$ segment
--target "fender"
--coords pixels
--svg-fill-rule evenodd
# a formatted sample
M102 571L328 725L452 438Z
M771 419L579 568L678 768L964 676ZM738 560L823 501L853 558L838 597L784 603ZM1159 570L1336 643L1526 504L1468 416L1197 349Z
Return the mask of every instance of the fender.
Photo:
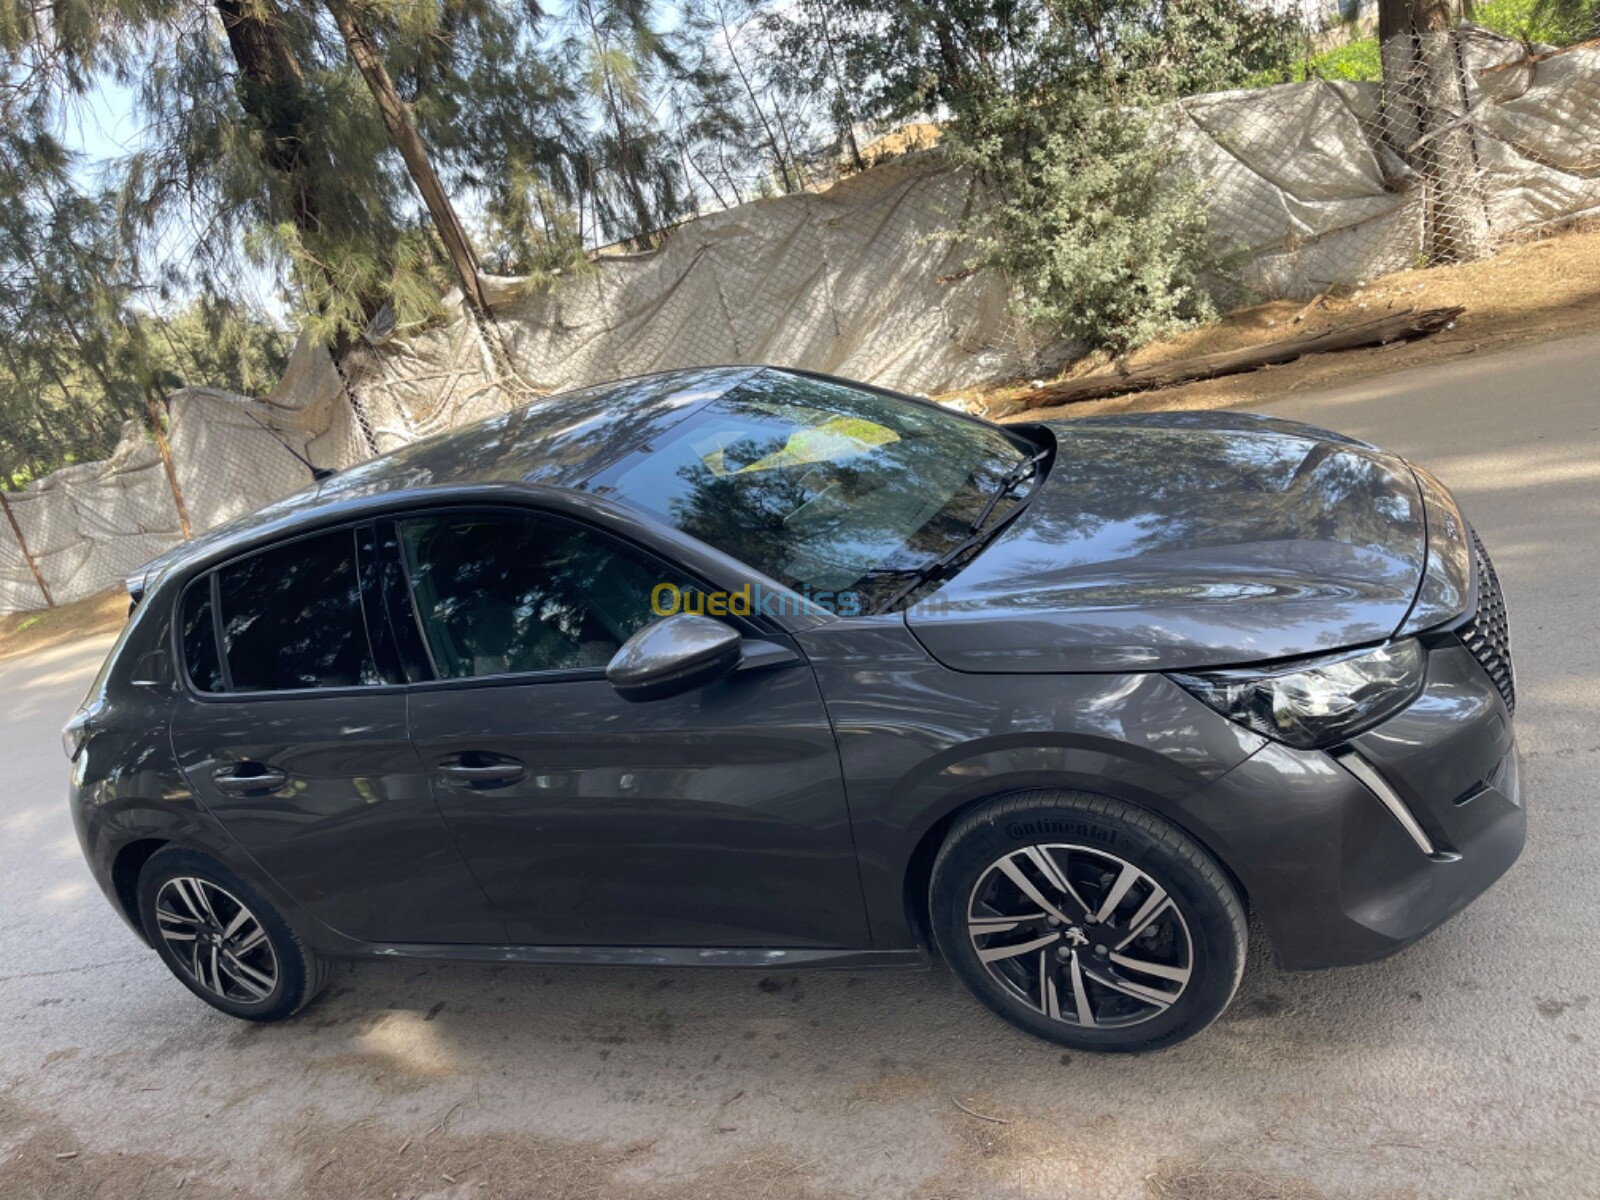
M957 747L928 760L906 776L894 789L895 807L907 813L905 827L918 842L926 832L975 800L1037 787L1069 788L1099 792L1158 811L1207 785L1214 777L1137 745L1090 736L1052 733L1004 735Z
M308 912L265 871L191 793L175 773L176 787L159 795L105 795L114 790L103 781L80 791L74 778L72 809L79 839L95 881L116 912L140 939L149 944L131 889L114 876L114 867L124 850L137 842L158 841L214 857L268 898L305 943L322 953L341 957L362 952L364 945L336 932Z
M1070 788L1100 793L1164 813L1258 751L1266 739L1216 716L1162 674L978 674L952 671L931 658L897 616L833 622L796 636L817 676L839 748L874 949L898 949L917 945L917 933L907 911L907 891L917 891L937 849L937 836L955 814L975 801L1033 787Z
M1192 771L1174 769L1170 763L1149 761L1148 753L1125 745L1071 746L1036 742L993 748L961 758L903 793L907 810L917 815L906 827L897 858L882 865L886 883L899 880L901 910L905 915L905 929L875 925L873 929L899 941L909 935L912 945L924 940L921 928L932 865L944 833L966 810L985 801L1022 792L1051 789L1087 792L1118 799L1161 815L1206 843L1203 831L1192 829L1180 802L1207 787L1213 781ZM868 872L863 861L864 884Z

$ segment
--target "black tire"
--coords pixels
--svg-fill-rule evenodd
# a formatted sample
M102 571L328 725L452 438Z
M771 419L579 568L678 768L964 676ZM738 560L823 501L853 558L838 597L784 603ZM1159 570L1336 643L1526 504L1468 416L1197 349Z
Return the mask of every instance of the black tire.
M140 873L137 894L140 919L152 945L177 979L203 1000L228 1015L249 1021L268 1022L286 1019L304 1008L324 988L328 967L296 935L277 908L255 888L216 860L194 851L172 847L153 854ZM242 957L217 973L217 955L227 953L228 943L216 941L216 932L238 915L239 904L266 935ZM231 944L240 947L254 934L247 922ZM199 954L202 941L186 936L191 929L215 951L210 955ZM207 920L203 927L185 914L198 912ZM220 982L223 993L202 980L201 974ZM207 884L196 903L194 880ZM168 940L163 927L182 941ZM258 996L246 991L247 987L264 993ZM259 981L270 977L270 989Z
M986 803L961 819L949 833L933 866L930 894L932 929L946 961L980 1000L1006 1020L1042 1038L1083 1051L1132 1052L1159 1049L1193 1036L1215 1020L1231 1001L1242 975L1248 937L1243 903L1222 869L1204 849L1172 825L1137 807L1099 795L1054 790L1020 794ZM1128 940L1136 917L1146 920L1135 940ZM1108 900L1113 904L1105 921L1096 920ZM1036 910L1025 920L1007 921L1025 910ZM1065 879L1066 890L1047 883ZM1125 884L1125 867L1136 869Z

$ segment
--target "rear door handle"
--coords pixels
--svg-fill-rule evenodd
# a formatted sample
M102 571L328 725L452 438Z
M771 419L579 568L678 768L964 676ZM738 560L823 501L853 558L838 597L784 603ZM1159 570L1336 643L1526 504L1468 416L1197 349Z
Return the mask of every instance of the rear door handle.
M224 792L241 795L270 793L279 789L287 783L288 777L284 771L257 763L243 762L217 769L213 775L213 782Z
M526 774L525 764L511 757L477 752L471 752L441 760L438 764L439 771L450 781L459 785L481 788L504 786L521 780Z

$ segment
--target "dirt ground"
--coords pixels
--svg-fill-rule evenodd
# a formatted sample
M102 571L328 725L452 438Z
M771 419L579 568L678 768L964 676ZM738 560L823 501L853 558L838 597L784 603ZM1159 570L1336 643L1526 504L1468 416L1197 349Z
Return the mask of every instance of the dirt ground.
M1600 220L1586 226L1522 241L1488 260L1459 266L1399 272L1324 297L1310 305L1303 301L1276 301L1235 311L1217 322L1140 349L1125 360L1134 367L1235 349L1374 318L1405 309L1465 305L1468 311L1447 331L1413 343L1314 356L1289 365L1163 390L1023 412L1018 408L1032 390L1027 380L946 394L939 399L964 401L971 409L1009 420L1055 419L1105 413L1258 406L1303 391L1351 383L1409 367L1440 363L1478 353L1600 329ZM1048 381L1102 372L1111 366L1104 355L1082 360Z
M75 642L84 638L120 630L128 615L128 595L120 586L78 601L39 611L0 614L0 660Z

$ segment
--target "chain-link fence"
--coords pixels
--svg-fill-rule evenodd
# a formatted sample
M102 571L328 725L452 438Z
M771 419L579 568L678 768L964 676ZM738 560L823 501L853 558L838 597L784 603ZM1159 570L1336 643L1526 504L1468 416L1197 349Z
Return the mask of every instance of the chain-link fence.
M1235 264L1247 291L1261 297L1305 297L1390 271L1480 258L1510 235L1600 211L1600 45L1546 53L1469 25L1447 32L1392 39L1383 49L1383 82L1319 81L1195 97L1181 103L1187 166L1203 180L1215 242Z

